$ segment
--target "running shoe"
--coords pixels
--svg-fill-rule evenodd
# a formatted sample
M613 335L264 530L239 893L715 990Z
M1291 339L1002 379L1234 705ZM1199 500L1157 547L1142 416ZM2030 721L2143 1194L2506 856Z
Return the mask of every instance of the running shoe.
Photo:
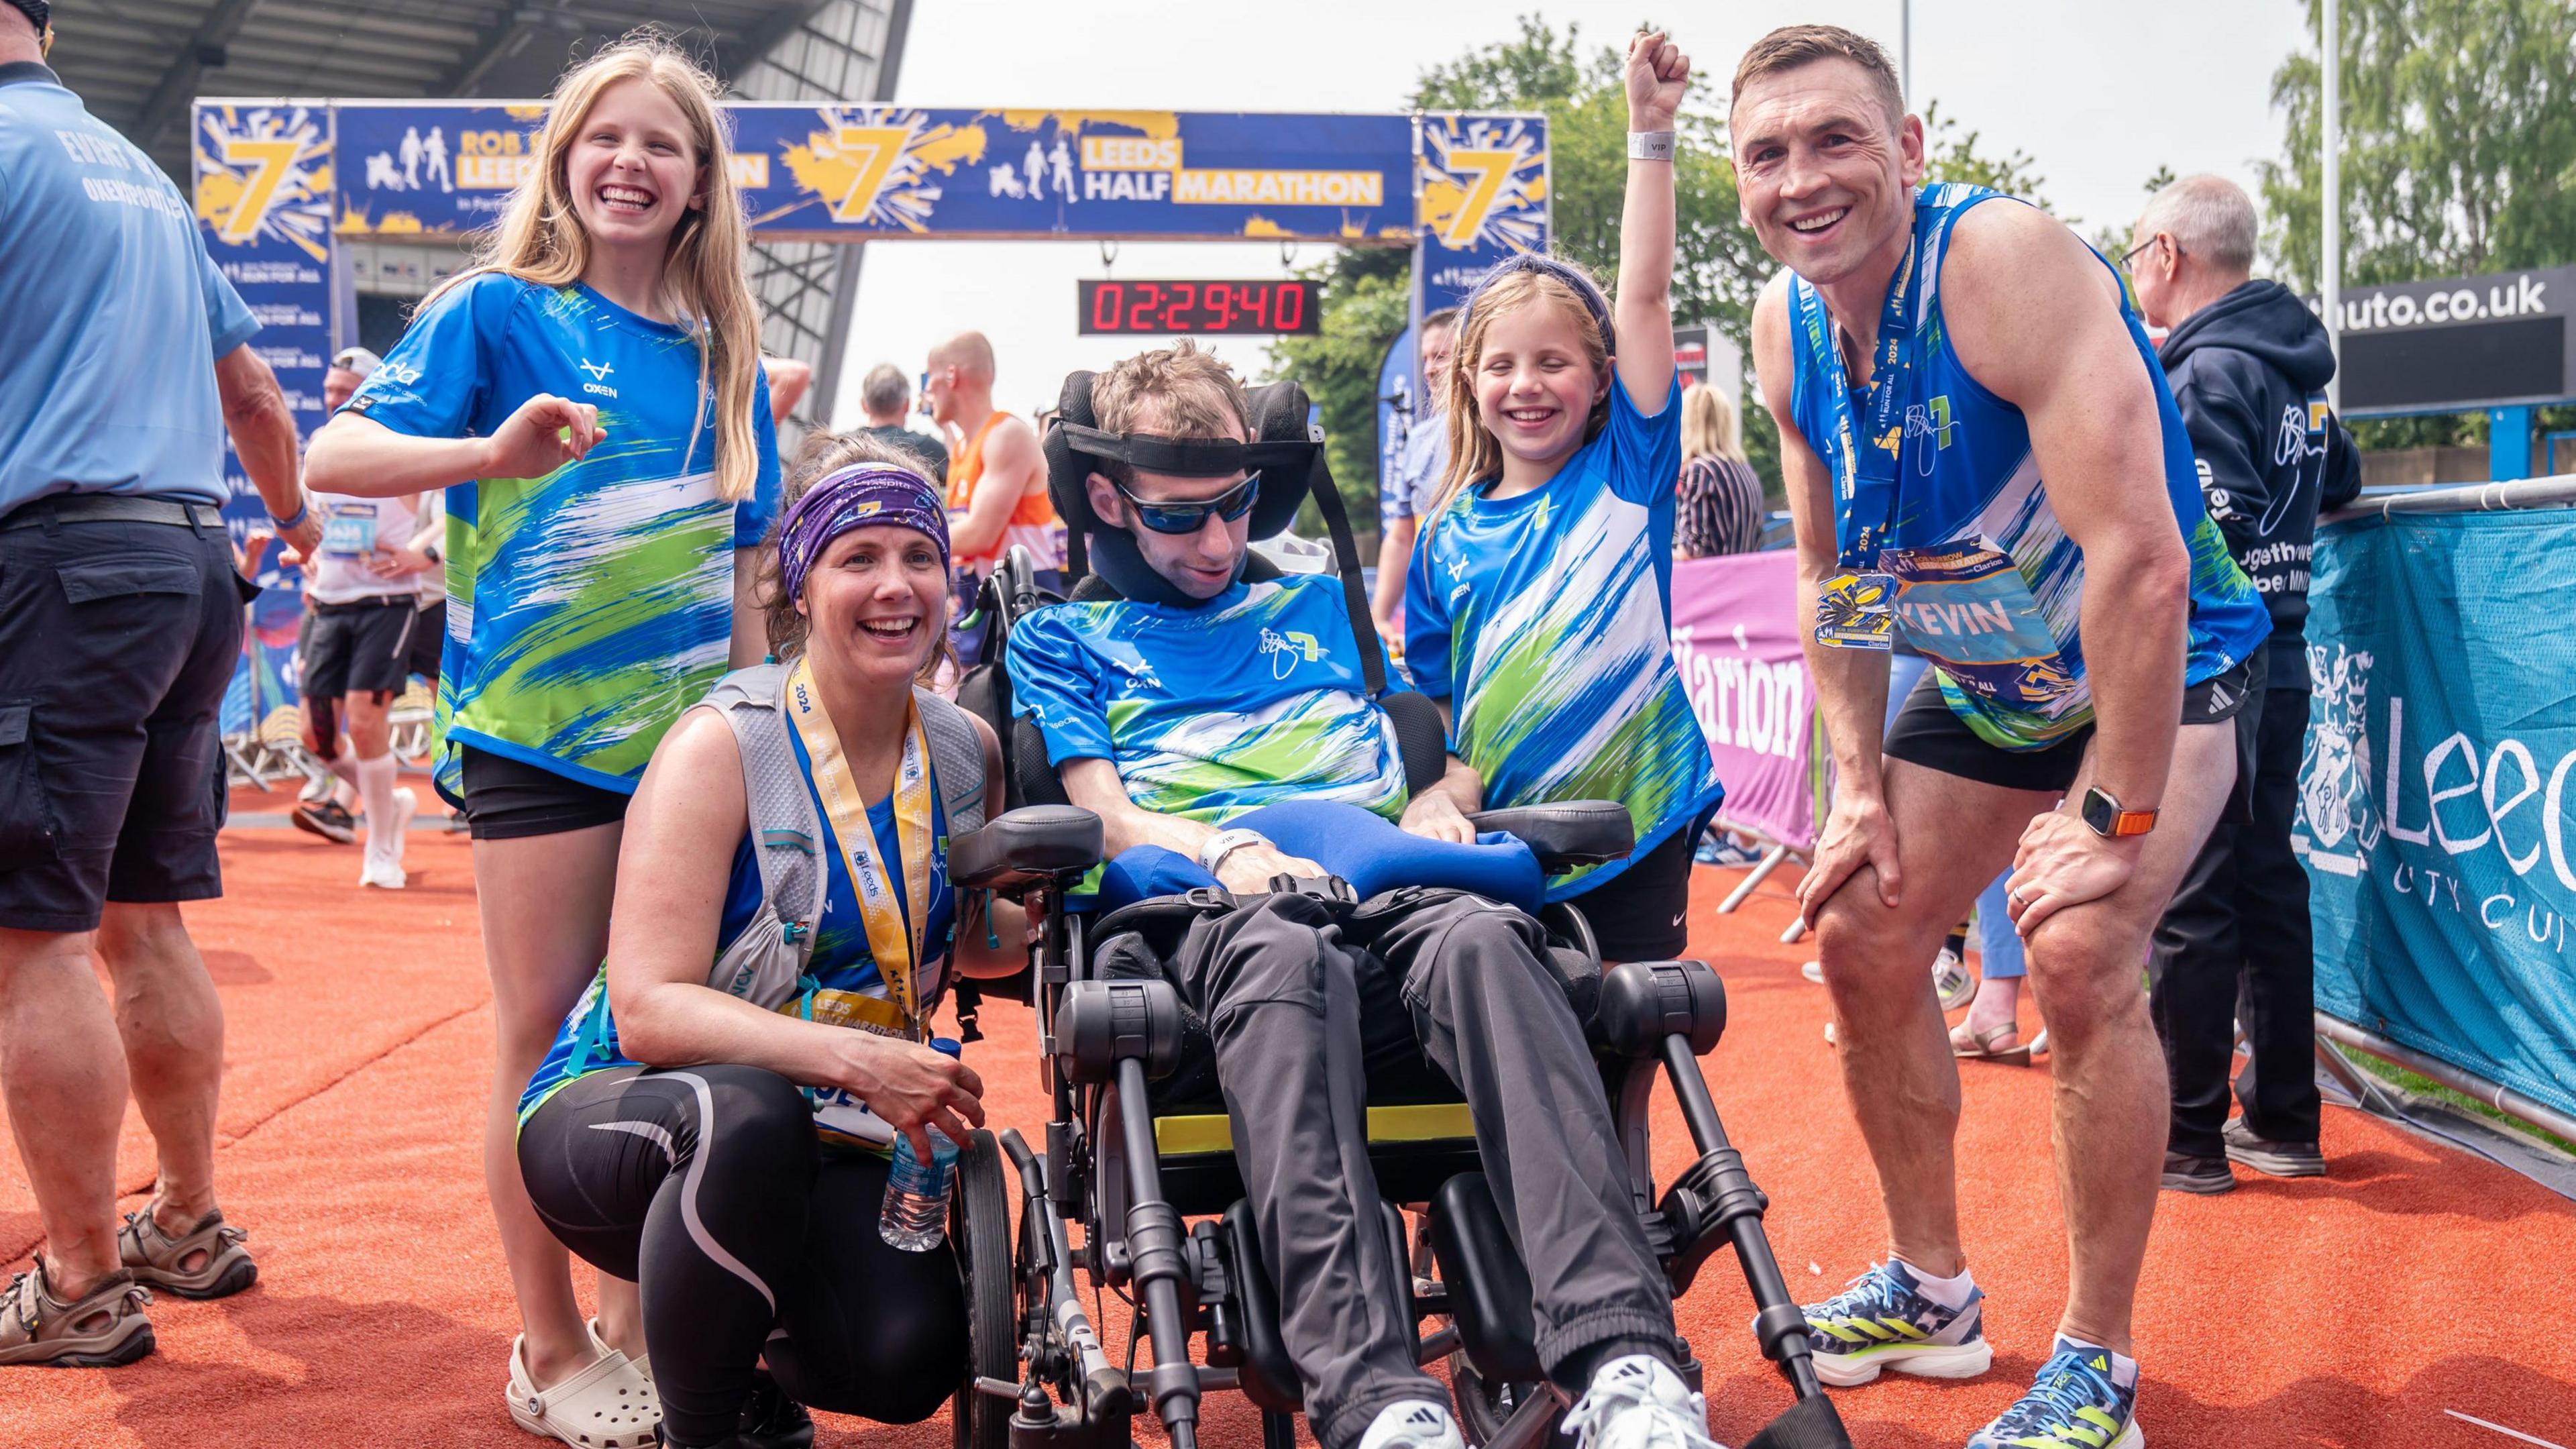
M1358 1449L1464 1449L1463 1437L1446 1404L1427 1399L1399 1400L1381 1409L1365 1432Z
M2240 1116L2227 1121L2223 1129L2226 1158L2270 1176L2287 1178L2323 1176L2325 1172L2325 1163L2317 1143L2277 1141L2257 1137Z
M1968 970L1955 945L1946 944L1934 961L1931 974L1940 1009L1945 1013L1956 1010L1968 1003L1973 996L1977 985L1977 977Z
M338 844L352 844L356 838L356 824L352 813L335 801L326 798L318 801L300 802L291 810L291 822L300 829Z
M2204 1157L2170 1150L2166 1153L2160 1186L2163 1190L2212 1195L2233 1191L2237 1183L2227 1161L2224 1157Z
M1708 1434L1704 1398L1691 1391L1672 1367L1648 1355L1627 1355L1597 1370L1586 1393L1564 1415L1563 1429L1575 1438L1577 1449L1720 1449Z
M358 884L363 888L400 890L407 888L407 874L399 864L371 854L364 860Z
M1885 1368L1925 1377L1964 1378L1982 1373L1991 1365L1991 1347L1982 1336L1981 1291L1971 1287L1967 1303L1954 1309L1935 1302L1920 1291L1918 1277L1902 1262L1893 1260L1855 1277L1843 1291L1827 1301L1802 1308L1810 1330L1810 1347L1818 1377L1829 1386L1846 1387L1868 1383Z
M2013 1406L1967 1442L1967 1449L2144 1449L2146 1438L2134 1419L2135 1383L2124 1388L2115 1381L2110 1351L2060 1337L2031 1389Z
M1800 971L1802 978L1811 983L1823 984L1823 970L1820 960L1810 960L1802 964Z

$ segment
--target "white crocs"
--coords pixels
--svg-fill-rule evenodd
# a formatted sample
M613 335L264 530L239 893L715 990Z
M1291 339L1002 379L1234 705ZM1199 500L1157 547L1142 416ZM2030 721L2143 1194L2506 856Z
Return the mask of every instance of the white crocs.
M598 1318L586 1319L586 1330L593 1346L603 1355L616 1352L600 1332ZM629 1362L648 1384L653 1383L653 1374L648 1355L629 1358Z
M653 1384L621 1353L610 1349L571 1377L542 1391L537 1389L525 1368L523 1337L514 1337L511 1353L508 1399L509 1414L521 1429L583 1449L648 1449L656 1443L661 1410Z

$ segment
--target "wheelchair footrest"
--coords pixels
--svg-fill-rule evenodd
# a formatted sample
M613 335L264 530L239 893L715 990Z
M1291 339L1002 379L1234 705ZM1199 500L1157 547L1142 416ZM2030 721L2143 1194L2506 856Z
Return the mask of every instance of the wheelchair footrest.
M1462 1173L1446 1181L1431 1202L1431 1241L1461 1347L1479 1374L1492 1383L1535 1382L1547 1377L1536 1352L1533 1292L1527 1270L1505 1228L1488 1182L1483 1173Z

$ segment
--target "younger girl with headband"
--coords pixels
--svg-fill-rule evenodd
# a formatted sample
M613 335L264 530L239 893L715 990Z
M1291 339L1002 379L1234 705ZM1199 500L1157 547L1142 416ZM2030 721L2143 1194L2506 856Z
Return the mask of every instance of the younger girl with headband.
M1630 857L1550 880L1548 898L1569 901L1587 918L1606 961L1672 958L1684 949L1691 844L1723 792L1670 653L1668 624L1674 489L1680 458L1669 296L1675 231L1672 124L1689 75L1688 60L1660 33L1634 38L1625 65L1631 131L1618 298L1614 308L1577 266L1524 254L1489 271L1464 302L1448 390L1451 466L1412 561L1406 594L1406 665L1424 694L1448 700L1454 753L1480 773L1488 809L1597 798L1625 804L1637 834Z
M399 344L311 443L305 478L313 490L373 497L445 489L449 604L439 700L441 793L464 807L499 1037L484 1136L485 1177L525 1328L512 1349L506 1403L520 1427L575 1443L638 1442L657 1416L633 1284L602 1278L597 1321L584 1325L563 1248L530 1211L512 1144L516 1097L606 948L610 902L627 804L663 731L727 669L762 657L746 558L775 513L778 476L773 425L758 353L758 311L745 282L746 232L715 82L666 41L646 35L608 47L563 77L535 143L533 163L476 264L426 298Z

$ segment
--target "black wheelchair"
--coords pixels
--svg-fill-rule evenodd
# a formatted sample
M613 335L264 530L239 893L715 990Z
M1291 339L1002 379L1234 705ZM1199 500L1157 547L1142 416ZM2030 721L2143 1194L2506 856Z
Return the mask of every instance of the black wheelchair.
M953 1408L958 1449L1129 1449L1133 1415L1150 1408L1178 1449L1196 1449L1199 1400L1210 1391L1240 1390L1261 1410L1264 1449L1293 1449L1302 1389L1279 1330L1284 1285L1268 1281L1222 1103L1158 1101L1154 1085L1176 1069L1189 1023L1172 984L1106 973L1106 948L1161 947L1223 891L1144 900L1099 917L1068 904L1103 853L1099 818L1068 804L1033 724L1015 715L1000 662L1013 621L1048 602L1026 554L1015 549L983 587L978 606L992 614L982 654L960 683L959 702L991 722L1005 746L1005 812L950 846L953 881L1017 898L1028 912L1030 969L1014 983L962 983L957 1007L971 1039L979 995L1016 995L1036 1008L1051 1110L1041 1153L1014 1131L976 1132L961 1154L952 1222L972 1319L972 1355ZM1717 1047L1727 1019L1724 985L1701 961L1626 962L1606 973L1580 915L1551 906L1541 924L1592 963L1593 985L1576 996L1610 1096L1636 1202L1677 1300L1717 1251L1732 1246L1757 1306L1752 1338L1793 1387L1796 1400L1747 1449L1846 1449L1849 1441L1809 1362L1808 1329L1762 1231L1767 1202L1727 1137L1696 1059ZM1482 1172L1468 1109L1454 1091L1443 1099L1368 1104L1369 1149L1396 1258L1414 1265L1408 1314L1423 1365L1446 1361L1462 1431L1485 1449L1531 1449L1552 1439L1568 1399L1548 1381L1535 1351L1530 1282ZM1329 527L1373 688L1381 680L1350 533L1301 389L1278 383L1253 391L1259 442L1281 444ZM1623 807L1578 801L1472 817L1529 843L1549 872L1626 855L1634 838ZM1068 574L1076 600L1120 597L1080 560L1086 463L1075 444L1091 434L1090 373L1074 374L1046 443L1052 492L1077 541ZM1700 1156L1657 1196L1651 1165L1648 1108L1657 1073L1669 1078ZM1437 779L1445 752L1440 718L1418 694L1387 696L1413 786ZM1095 1331L1079 1288L1082 1279L1129 1302L1137 1318L1126 1365L1114 1362ZM1283 488L1253 518L1256 539L1285 529L1301 495ZM1347 884L1280 878L1272 887L1347 899ZM1152 1344L1151 1370L1132 1373L1137 1336ZM1419 1230L1409 1233L1399 1203L1418 1209ZM1257 552L1246 577L1276 572Z

